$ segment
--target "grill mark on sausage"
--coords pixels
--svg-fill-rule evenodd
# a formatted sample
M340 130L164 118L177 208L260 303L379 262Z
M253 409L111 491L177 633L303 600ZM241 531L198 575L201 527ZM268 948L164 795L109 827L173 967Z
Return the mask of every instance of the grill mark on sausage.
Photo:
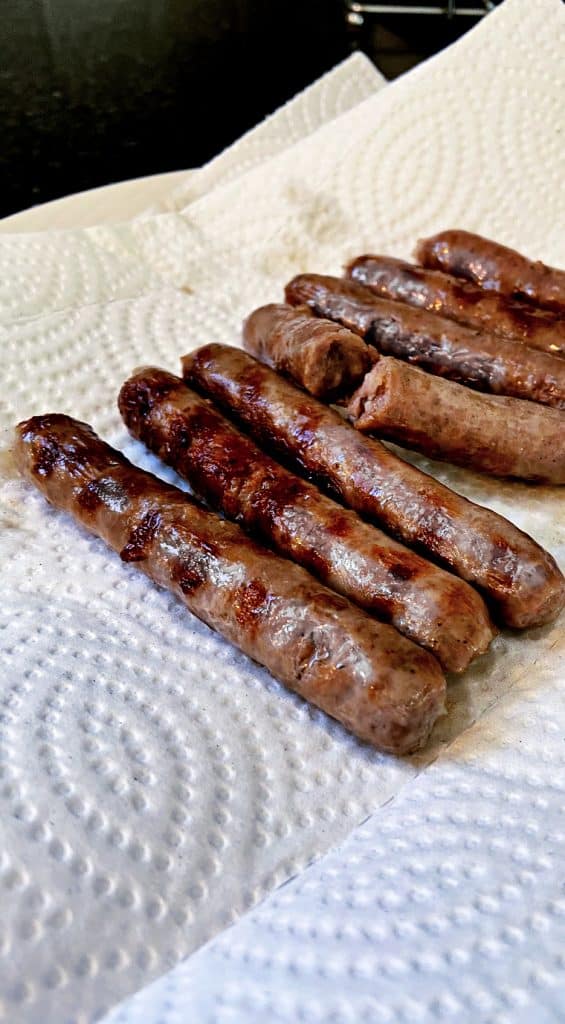
M125 545L120 552L120 558L125 562L136 562L146 559L161 521L161 515L159 511L155 510L151 510L145 515L141 521L132 531Z
M238 588L234 595L234 609L237 620L242 627L253 626L258 616L265 614L269 605L267 590L260 580L255 579Z
M389 564L389 570L395 579L401 581L406 581L414 577L416 574L415 570L399 561Z
M168 379L161 376L158 381L153 381L149 384L141 378L129 381L130 387L120 395L120 400L123 408L128 410L130 417L134 414L144 419L150 414L155 404L171 393L177 385L176 379L172 376Z
M333 536L337 538L344 538L350 535L352 531L351 521L348 517L337 512L328 526L328 531Z
M210 545L201 544L199 549L193 547L183 554L173 572L173 578L185 596L193 593L209 579L209 566L210 558L215 553Z
M231 430L224 430L221 417L211 409L203 408L197 412L191 410L170 419L171 435L164 447L163 456L169 463L182 467L183 460L189 457L194 469L194 487L216 509L221 503L222 496L226 495L230 510L232 506L230 499L232 491L235 499L244 481L254 468L249 462L249 449ZM215 455L219 448L222 453L222 459L218 460ZM151 447L151 438L144 437Z
M287 508L292 507L297 500L306 498L308 493L307 486L300 479L272 474L268 467L258 476L257 487L249 495L249 500L253 508L255 522L263 534L268 533L271 525L276 524Z

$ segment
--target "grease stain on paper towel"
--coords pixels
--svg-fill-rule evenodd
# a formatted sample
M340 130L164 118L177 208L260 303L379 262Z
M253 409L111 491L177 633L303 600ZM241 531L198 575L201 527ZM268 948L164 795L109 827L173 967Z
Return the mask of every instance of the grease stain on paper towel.
M279 199L288 209L288 217L281 231L275 235L269 247L257 255L257 268L263 273L285 277L311 268L314 258L318 267L324 263L323 249L335 246L347 233L350 223L343 209L334 195L313 189L300 180L292 179L283 185Z

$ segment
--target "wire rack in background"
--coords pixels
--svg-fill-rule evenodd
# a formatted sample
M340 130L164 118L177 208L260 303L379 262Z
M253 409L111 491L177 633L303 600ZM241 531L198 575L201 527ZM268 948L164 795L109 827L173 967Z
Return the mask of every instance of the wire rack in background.
M389 14L402 15L437 15L449 18L459 16L482 17L497 5L497 0L484 0L480 3L470 3L463 0L449 0L445 3L425 4L417 1L410 3L395 2L391 0L387 3L375 3L359 2L359 0L346 0L346 8L350 15L348 19L351 24L355 24L366 15L385 15Z
M404 2L391 0L381 3L366 2L362 0L344 0L345 16L352 48L364 50L374 61L387 78L392 79L451 43L496 7L502 0L446 0L436 3L415 0Z

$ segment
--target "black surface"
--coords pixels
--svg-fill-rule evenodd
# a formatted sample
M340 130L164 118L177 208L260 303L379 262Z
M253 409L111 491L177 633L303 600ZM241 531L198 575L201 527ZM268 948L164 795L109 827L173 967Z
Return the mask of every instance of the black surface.
M201 164L347 53L347 41L340 3L317 0L291 3L275 0L263 4L237 0L19 0L4 5L0 50L0 108L2 115L0 170L0 216L78 190L137 176Z
M350 52L355 44L367 50L391 78L471 25L459 23L444 30L435 16L418 25L410 18L368 19L361 33L347 28L343 0L132 0L0 0L2 16L0 40L0 216L76 191L142 175L200 165Z

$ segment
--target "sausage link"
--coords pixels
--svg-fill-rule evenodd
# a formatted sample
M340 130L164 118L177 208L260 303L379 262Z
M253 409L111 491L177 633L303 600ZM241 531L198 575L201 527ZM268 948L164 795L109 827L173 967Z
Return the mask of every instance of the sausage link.
M396 627L402 633L433 652L445 669L460 672L487 647L494 635L483 600L468 584L439 568L361 520L354 512L344 509L269 457L204 399L186 387L178 377L153 367L139 370L121 388L118 405L129 431L187 479L200 498L321 578L329 586Z
M308 306L294 307L283 304L270 304L255 310L244 323L243 332L244 348L258 359L299 383L311 394L329 400L352 392L372 365L372 350L355 334L329 320L316 319Z
M275 449L361 515L376 521L409 545L415 545L452 568L459 576L479 586L493 601L506 624L520 628L553 620L565 603L565 581L552 556L500 515L470 502L391 453L378 442L364 436L342 420L339 414L307 395L239 349L213 343L189 354L182 359L184 379L236 416L265 448Z
M494 292L488 292L469 282L440 271L426 268L387 256L364 255L354 260L346 267L346 277L363 285L382 298L403 302L489 333L517 339L530 346L555 355L565 356L565 321L557 318L548 312L514 301Z
M335 319L360 334L381 353L404 359L440 376L489 392L538 402L565 409L565 360L522 344L518 341L475 331L463 325L424 310L415 309L403 303L378 298L368 289L352 281L318 275L300 275L287 286L288 301L306 302L319 315Z
M565 413L530 402L479 393L453 382L445 380L389 357L383 357L366 377L349 404L348 411L356 428L413 449L433 458L442 459L497 476L515 477L542 483L565 484Z
M539 261L531 261L517 251L476 234L463 230L455 229L442 232L430 238L419 241L416 252L417 258L424 266L440 269L473 281L485 290L493 291L519 299L525 299L537 305L554 311L560 315L565 315L565 271L548 266Z
M355 281L348 281L327 275L311 274L301 274L294 277L285 287L285 301L293 306L306 305L318 316L338 322L353 332L365 338L370 331L375 320L379 313L396 308L397 304L376 297L369 289Z
M17 427L16 456L21 472L57 507L72 513L80 522L114 548L125 562L134 562L157 583L173 591L194 614L272 672L274 676L345 725L360 738L392 753L407 753L423 745L444 705L445 681L434 657L320 584L302 568L275 555L248 538L238 527L203 509L177 489L136 468L97 437L88 426L66 416L50 415L30 419Z

